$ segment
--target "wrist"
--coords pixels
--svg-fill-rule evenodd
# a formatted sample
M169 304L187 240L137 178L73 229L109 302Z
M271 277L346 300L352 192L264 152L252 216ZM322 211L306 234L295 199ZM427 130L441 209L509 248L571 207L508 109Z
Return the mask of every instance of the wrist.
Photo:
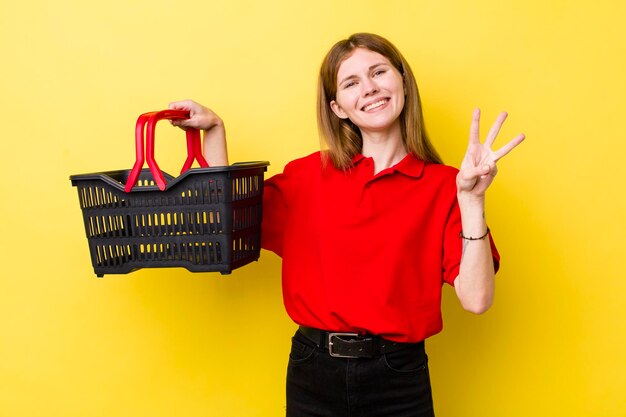
M484 235L487 228L485 212L485 201L484 196L480 197L468 195L470 193L458 193L458 199L459 207L461 214L463 236L472 237L479 237ZM467 239L471 241L475 239Z
M211 119L206 123L206 127L201 128L206 132L208 132L216 128L219 129L224 129L224 125L223 120L218 117L216 117Z
M479 216L484 218L485 206L485 199L484 195L480 196L473 195L470 193L465 193L461 192L457 194L457 200L463 217L469 217L473 218Z
M462 230L459 235L463 240L468 241L485 240L489 234L490 230L487 226L486 231L481 235L473 235L475 236L466 235Z

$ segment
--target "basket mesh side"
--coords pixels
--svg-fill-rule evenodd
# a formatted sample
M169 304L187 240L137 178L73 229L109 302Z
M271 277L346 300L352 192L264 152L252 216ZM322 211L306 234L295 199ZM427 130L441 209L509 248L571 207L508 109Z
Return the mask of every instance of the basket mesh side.
M189 263L193 265L203 265L218 264L222 262L222 246L220 242L190 242L188 243L161 243L116 245L103 243L94 245L95 257L95 265L101 268L112 267L119 267L131 261L145 263L171 261L180 261Z
M261 172L261 175L250 175L239 177L234 178L232 182L232 197L233 201L243 200L254 197L262 193L263 185L263 176Z
M86 231L88 238L138 237L143 236L167 236L190 235L211 235L223 233L222 216L220 210L175 211L154 213L112 214L90 215L86 218L87 222Z

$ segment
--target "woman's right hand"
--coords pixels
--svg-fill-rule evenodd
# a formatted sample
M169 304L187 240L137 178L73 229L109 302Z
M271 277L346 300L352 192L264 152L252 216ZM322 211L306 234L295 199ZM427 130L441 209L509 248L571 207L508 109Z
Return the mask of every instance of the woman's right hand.
M171 120L172 125L179 127L184 130L192 128L204 131L203 144L203 154L209 165L210 166L228 166L227 148L224 125L222 120L215 112L204 106L191 100L173 101L167 108L177 110L186 110L190 112L190 117L186 119Z
M168 105L168 109L179 110L186 110L190 112L190 119L181 119L171 120L172 124L183 129L190 128L207 131L217 126L223 126L223 123L220 117L210 109L198 103L191 100L174 101Z

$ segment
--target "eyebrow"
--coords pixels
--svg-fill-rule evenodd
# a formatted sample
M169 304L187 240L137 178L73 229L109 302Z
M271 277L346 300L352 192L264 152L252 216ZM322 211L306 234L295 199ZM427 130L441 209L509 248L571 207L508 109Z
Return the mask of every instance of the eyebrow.
M371 71L377 67L385 65L389 65L388 64L384 62L380 62L370 66L367 70ZM350 79L358 77L355 75L349 75L341 80L338 84L339 85L343 84L346 81Z

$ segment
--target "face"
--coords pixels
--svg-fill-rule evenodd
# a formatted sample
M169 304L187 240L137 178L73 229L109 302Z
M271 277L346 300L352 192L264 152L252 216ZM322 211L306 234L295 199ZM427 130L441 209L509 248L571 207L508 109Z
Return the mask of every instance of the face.
M343 119L349 119L365 134L369 132L382 132L387 131L399 125L399 118L404 106L405 99L403 78L399 71L382 55L365 48L356 48L340 65L337 76L337 88L336 99L330 102L331 108L336 115Z

